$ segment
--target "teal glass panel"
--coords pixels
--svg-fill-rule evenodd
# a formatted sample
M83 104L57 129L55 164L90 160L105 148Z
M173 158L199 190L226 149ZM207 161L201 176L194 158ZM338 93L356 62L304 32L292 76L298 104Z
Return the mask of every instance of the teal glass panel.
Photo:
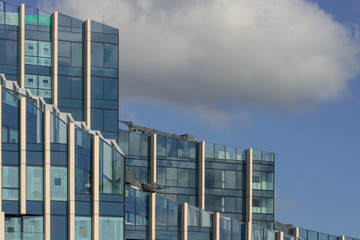
M261 161L261 155L262 157L261 152L260 150L255 150L254 148L253 153L253 160Z
M91 136L90 136L77 127L75 127L75 168L76 174L75 185L75 189L76 193L83 193L87 194L91 193L91 161L92 163L91 154Z
M117 101L118 97L118 79L110 78L104 78L104 99L109 100L113 100Z
M26 56L30 56L37 57L38 55L38 41L26 40L25 41L25 54Z
M52 43L48 42L39 41L39 57L51 58L51 44Z
M189 185L189 180L188 169L178 169L178 186L181 187L188 187Z
M50 27L52 26L52 18L50 13L44 12L39 10L39 14L38 12L39 17L38 22L39 20L39 26Z
M156 196L156 208L155 206L156 225L165 226L167 225L168 221L168 216L167 212L168 206L168 200L162 197L158 196Z
M167 147L166 142L167 138L164 136L157 135L157 155L160 156L166 156L166 151Z
M188 141L180 140L178 140L178 157L181 158L188 158L189 156L189 150Z
M244 223L242 223L238 221L232 220L232 238L233 240L238 239L245 239L245 227ZM274 239L267 239L270 240L276 240ZM274 234L275 236L275 233Z
M119 50L117 45L111 44L104 44L104 67L109 68L118 68L118 54Z
M102 215L99 219L99 228L100 234L99 239L102 240L108 240L112 239L123 240L124 238L124 225L123 218L119 217L102 217Z
M44 200L43 199L43 169L44 168L40 167L27 166L26 169L26 196L27 200L40 201Z
M192 206L188 205L188 226L195 227L199 227L200 225L200 213L199 209Z
M229 213L235 213L236 211L236 198L234 197L226 197L225 207L225 211Z
M140 156L140 134L139 134L135 132L129 132L129 155Z
M30 7L29 6L25 6L25 24L34 25L38 25L38 10Z
M7 143L18 143L18 125L19 121L18 112L18 98L2 88L2 142Z
M167 156L170 157L177 157L178 151L178 146L177 141L178 143L177 139L168 137L167 140Z
M23 239L43 239L43 217L41 216L24 216L23 219Z
M119 142L118 140L119 146L125 155L127 155L129 151L128 148L129 150L129 133L128 131L120 130L119 131Z
M260 190L262 189L261 184L262 186L261 181L261 176L262 176L261 172L255 171L253 171L253 183L252 188L255 189Z
M225 159L225 146L221 145L215 144L215 159Z
M141 139L140 137L141 144L140 142L141 148L141 156L145 157L149 157L150 153L149 155L149 143L150 137L147 135L145 135L141 134Z
M262 172L262 180L261 178L262 182L262 190L273 190L274 188L274 173L268 172Z
M71 46L71 66L76 67L83 67L83 44L81 43L72 43Z
M214 157L214 144L210 143L205 143L205 158L208 158L213 159Z
M166 185L166 180L165 182L166 176L166 168L161 167L157 167L157 183L161 185Z
M212 223L213 215L212 213L206 211L200 210L200 226L203 227L212 227Z
M51 124L50 129L51 127L51 133L50 137L51 139L51 143L59 143L66 144L67 142L67 124L61 120L52 113L51 112L50 120Z
M43 141L43 112L28 101L26 101L26 135L27 143L42 143Z
M197 143L195 142L188 142L189 148L189 158L194 159L196 159L198 157L197 154L198 156L197 151Z
M236 212L239 213L243 213L245 212L245 208L244 199L242 198L236 198Z
M145 226L148 225L148 212L149 214L148 207L148 194L145 193L140 191L135 191L136 193L136 201L135 205L136 209L136 217L135 215L136 221L136 225L141 225Z
M177 203L173 201L169 200L168 201L168 221L167 225L170 226L180 226L179 220L180 216L180 204Z
M231 240L231 223L231 219L226 217L220 217L220 239L223 240Z
M2 166L2 199L5 200L18 200L19 198L18 193L19 195L19 169L18 167L8 166Z
M253 213L261 213L261 198L259 198L253 197L252 203L253 207Z
M317 234L318 236L317 232L312 231L308 231L308 240L317 240L317 236L318 238Z
M237 153L236 157L237 155L237 160L240 161L245 161L246 159L246 151L242 149L237 148Z
M58 201L67 201L67 169L68 168L64 167L51 166L50 180L51 182L51 200Z
M226 171L226 188L231 189L236 189L236 171Z
M252 240L262 240L264 238L263 229L256 225L252 224Z
M166 185L169 186L177 186L177 169L175 168L166 168Z
M229 160L235 161L237 156L236 155L236 148L230 147L226 147L226 159Z
M245 173L243 172L239 172L239 170L236 174L236 181L237 189L245 189L245 185L246 181Z
M4 2L0 1L0 24L5 24L5 6Z
M307 240L307 230L299 228L299 237L305 240Z
M36 89L38 86L38 76L36 75L30 75L26 74L25 77L25 87L28 88L32 88Z
M5 239L12 239L16 240L21 239L21 231L22 233L21 226L21 218L19 217L5 217Z
M75 216L75 239L78 240L91 240L91 217L85 217Z
M6 3L6 25L9 25L18 26L18 11L19 13L18 7L9 3Z
M104 57L104 44L102 43L91 42L91 66L96 67L103 67Z

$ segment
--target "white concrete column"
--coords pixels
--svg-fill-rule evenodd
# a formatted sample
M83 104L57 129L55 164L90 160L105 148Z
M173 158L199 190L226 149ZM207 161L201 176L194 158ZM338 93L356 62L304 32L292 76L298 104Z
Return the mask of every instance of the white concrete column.
M253 164L253 149L251 148L246 151L246 221L248 222L252 222L252 192Z
M250 222L246 222L245 225L245 240L252 240L252 223Z
M19 185L20 191L20 214L26 214L26 98L20 98L19 101L19 112L20 117L19 126L19 133L20 161L20 187Z
M253 149L251 148L246 151L246 214L245 235L245 239L247 240L251 240L252 236L252 188L253 168Z
M299 238L299 227L294 228L292 230L292 234L294 237Z
M276 232L276 240L283 240L284 238L284 232L282 231L278 231L280 232Z
M181 240L188 240L188 203L184 202L186 203L181 204Z
M205 141L203 141L199 143L199 184L198 188L199 200L199 208L203 210L205 209Z
M45 110L44 113L43 129L44 135L43 143L44 145L44 162L43 160L44 166L43 165L44 175L44 229L45 240L50 240L51 236L51 228L50 224L51 218L51 210L50 206L51 202L50 195L51 197L51 188L50 190L51 184L51 180L50 176L51 170L51 151L50 149L51 141L50 137L51 133L50 120L51 114L49 110Z
M99 238L99 173L100 175L99 168L99 136L95 135L93 138L92 155L92 167L93 171L92 178L92 195L93 199L92 204L92 240L98 240Z
M342 236L337 237L338 240L345 240L346 239L344 235Z
M19 57L19 65L18 67L19 75L18 83L21 89L25 87L25 4L21 4L19 8L19 34L18 38L19 40L19 47L18 51Z
M91 129L91 77L91 22L88 18L85 23L85 110L85 119L84 119L88 128Z
M150 183L156 183L157 177L157 157L157 134L152 134L151 137L151 154L150 165L151 163L150 170Z
M154 193L150 193L149 196L149 215L148 228L149 228L148 232L149 236L149 240L155 240L156 238L156 220L155 216L156 212L155 213L156 199L156 194Z
M52 104L56 106L58 106L58 13L56 10L52 15Z
M220 240L220 214L219 212L215 212L213 216L213 225L212 223L213 231L213 240Z
M4 212L0 212L0 239L5 239L5 214Z
M68 239L71 240L75 240L75 128L74 123L69 120L68 123Z

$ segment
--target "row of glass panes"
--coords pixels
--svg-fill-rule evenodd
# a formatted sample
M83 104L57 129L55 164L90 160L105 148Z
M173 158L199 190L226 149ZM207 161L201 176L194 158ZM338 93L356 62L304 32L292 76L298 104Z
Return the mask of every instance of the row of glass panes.
M18 26L18 7L12 4L6 2L0 1L0 24L4 24L9 25Z
M275 154L273 153L268 152L259 150L255 150L254 148L253 153L253 160L258 161L265 161L274 162L275 158Z
M246 151L242 149L233 147L210 143L206 143L205 146L205 158L208 159L215 159L231 161L245 161L246 159Z
M51 14L46 12L41 11L37 9L27 6L25 6L25 24L42 26L47 27L51 27L52 23L52 21Z
M259 190L273 190L274 188L274 173L270 172L265 172L253 171L253 180L252 189Z
M44 221L43 216L24 216L22 217L5 217L5 239L44 239L43 226ZM123 217L109 217L99 216L99 236L101 240L114 239L123 239L124 234L123 225ZM75 216L75 239L91 239L91 217ZM52 228L52 231L59 231L58 236L66 237L65 229L57 228Z
M51 66L51 42L40 41L26 40L25 41L25 64L34 65L47 66Z
M253 197L252 204L253 213L271 214L275 213L274 212L273 207L274 209L274 202L273 198L267 198Z
M30 75L26 74L25 74L25 88L29 89L34 96L37 96L47 98L51 98L51 76Z
M175 161L177 158L182 159L196 159L198 154L197 147L197 143L192 141L187 141L175 138L167 137L159 135L157 135L157 156L164 157L171 159L172 157Z
M254 224L252 224L252 240L275 240L276 238L275 232L273 232L269 230L262 228Z
M299 237L305 240L337 240L337 236L331 235L326 234L309 230L305 229L299 228Z

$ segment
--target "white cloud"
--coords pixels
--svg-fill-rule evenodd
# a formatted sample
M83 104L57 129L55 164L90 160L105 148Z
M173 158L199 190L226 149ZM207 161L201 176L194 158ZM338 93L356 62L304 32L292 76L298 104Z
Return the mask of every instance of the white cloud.
M222 112L225 116L229 110L237 110L241 113L244 106L251 107L256 106L286 110L296 110L339 97L346 93L347 82L358 75L360 69L359 58L359 42L352 31L357 28L350 29L338 23L314 4L304 0L205 0L191 1L143 0L139 1L127 0L80 0L64 0L52 6L62 12L85 19L89 18L104 22L120 29L120 64L121 98L128 100L156 101L192 111L201 109L200 114L213 111Z

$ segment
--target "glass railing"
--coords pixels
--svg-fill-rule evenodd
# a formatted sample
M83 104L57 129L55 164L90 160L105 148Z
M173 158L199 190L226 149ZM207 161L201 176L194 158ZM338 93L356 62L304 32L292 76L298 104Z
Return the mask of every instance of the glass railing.
M5 240L41 240L45 239L44 236L45 236L44 233L36 233L18 232L5 232Z

